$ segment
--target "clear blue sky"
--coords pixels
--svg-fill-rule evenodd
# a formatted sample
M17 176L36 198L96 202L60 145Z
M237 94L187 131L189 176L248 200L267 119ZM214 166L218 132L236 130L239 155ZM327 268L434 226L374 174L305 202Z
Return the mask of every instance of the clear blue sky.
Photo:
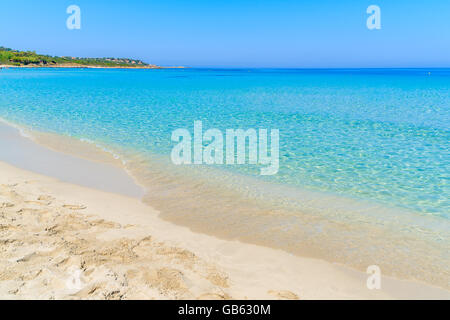
M150 63L167 65L239 67L450 67L450 0L292 0L221 0L125 0L14 0L2 2L0 13L0 45L54 55L88 56L97 57L109 56L138 58ZM67 30L66 25L66 9L71 3L81 7L82 19L82 30ZM366 28L367 6L375 4L381 8L382 29L370 31Z

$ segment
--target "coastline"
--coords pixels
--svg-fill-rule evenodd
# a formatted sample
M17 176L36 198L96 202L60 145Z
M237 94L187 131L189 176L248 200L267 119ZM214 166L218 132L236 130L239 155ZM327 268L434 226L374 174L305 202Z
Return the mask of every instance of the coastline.
M0 69L15 68L24 68L28 69L37 68L54 68L59 69L57 68L72 69L128 69L183 69L187 67L181 66L171 66L169 67L152 65L148 66L113 66L115 67L109 66L100 66L78 65L74 65L68 64L66 65L44 65L40 66L30 65L23 65L19 66L9 65L0 65Z
M81 181L69 180L82 171L96 181L105 179L105 173L86 165L87 160L67 155L59 159L57 153L20 135L17 128L8 136L2 135L2 139L25 139L37 149L32 151L34 155L43 154L55 161L53 167L64 167L64 161L76 161L71 163L69 177L60 177L58 172L39 174L39 168L30 168L28 163L22 163L22 169L16 168L18 161L11 157L8 164L0 161L2 210L8 214L3 216L1 235L5 247L0 286L0 298L55 298L59 299L82 298L130 298L182 299L186 298L243 299L299 298L304 299L410 299L450 298L449 291L416 282L404 281L383 277L382 290L367 290L366 285L367 274L321 260L296 256L279 250L233 241L224 240L191 231L187 228L172 224L158 217L159 212L139 200L139 196L122 195L120 190L103 190L85 179ZM83 288L75 292L64 287L64 278L73 266L78 267L86 274ZM37 231L41 238L21 238L20 229L7 219L14 215L32 233ZM109 172L109 186L117 184L122 179L117 171ZM92 253L92 249L106 252L100 261ZM56 235L64 235L66 242L60 243L50 231L57 230ZM29 281L17 281L18 275L33 275ZM30 145L16 144L16 149L29 150ZM47 257L48 264L42 264L42 257ZM118 275L113 281L109 274Z

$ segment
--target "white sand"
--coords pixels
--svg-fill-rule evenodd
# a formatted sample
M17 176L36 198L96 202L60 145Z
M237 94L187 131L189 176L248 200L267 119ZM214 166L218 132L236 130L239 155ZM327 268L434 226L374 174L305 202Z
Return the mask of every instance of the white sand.
M0 299L77 299L276 299L424 299L433 298L450 299L450 292L423 284L382 277L382 290L369 290L366 286L367 274L319 260L299 257L277 250L231 241L227 241L192 232L188 229L161 220L156 211L135 197L117 194L121 189L114 189L114 185L133 181L125 179L119 169L95 163L102 168L92 167L93 162L58 153L28 141L24 144L23 138L10 131L9 142L0 132L0 160L20 165L25 168L36 161L25 161L23 157L31 150L35 159L47 158L53 170L43 162L41 167L27 168L46 175L37 174L0 161ZM10 156L4 145L11 141L18 143L12 145L16 156ZM73 181L84 171L82 182ZM99 184L97 189L87 187L93 182ZM105 178L109 182L102 185Z

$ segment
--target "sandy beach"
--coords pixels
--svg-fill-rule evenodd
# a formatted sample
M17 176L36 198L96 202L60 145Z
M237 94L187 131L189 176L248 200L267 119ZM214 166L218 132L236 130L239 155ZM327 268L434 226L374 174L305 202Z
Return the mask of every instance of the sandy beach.
M228 241L193 232L187 228L174 225L159 218L156 210L140 201L142 190L121 168L112 164L96 162L51 150L21 135L17 129L1 124L0 181L0 299L413 299L450 298L449 291L420 283L383 277L381 290L369 290L366 285L368 275L345 267L320 260L295 256L282 251L233 241Z

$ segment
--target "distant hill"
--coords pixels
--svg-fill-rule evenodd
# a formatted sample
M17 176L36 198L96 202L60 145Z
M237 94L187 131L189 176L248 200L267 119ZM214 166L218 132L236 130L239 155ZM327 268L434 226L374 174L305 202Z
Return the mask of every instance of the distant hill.
M21 51L10 49L11 48L0 47L0 65L4 65L20 67L92 67L115 68L162 68L158 66L145 63L143 61L139 60L124 58L91 58L69 57L61 57L37 54L33 51Z

